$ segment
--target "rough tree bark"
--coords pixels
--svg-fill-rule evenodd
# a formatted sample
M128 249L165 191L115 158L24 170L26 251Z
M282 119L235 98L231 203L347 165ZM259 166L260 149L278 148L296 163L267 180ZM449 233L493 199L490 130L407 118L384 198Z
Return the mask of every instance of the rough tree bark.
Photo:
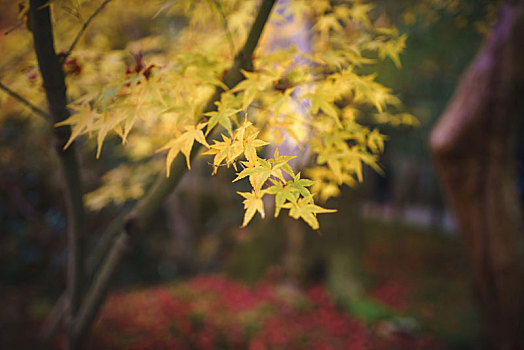
M501 8L499 21L485 41L479 53L464 75L452 101L431 134L430 146L438 166L449 204L453 210L472 261L485 329L486 347L490 349L524 349L524 240L522 214L516 192L513 147L517 118L523 116L524 86L524 0L507 1Z

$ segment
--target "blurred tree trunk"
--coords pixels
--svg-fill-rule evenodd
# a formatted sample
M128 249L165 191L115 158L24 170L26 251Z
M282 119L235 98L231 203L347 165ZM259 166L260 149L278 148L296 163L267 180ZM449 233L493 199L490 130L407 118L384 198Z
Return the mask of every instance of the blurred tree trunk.
M175 243L176 257L179 272L183 275L187 275L194 272L195 268L195 260L196 252L195 235L196 233L194 227L186 215L184 215L184 209L189 206L192 216L198 215L197 210L193 202L189 197L189 204L186 197L183 201L180 198L180 190L172 193L166 201L165 207L168 214L166 217L168 230Z
M304 243L305 233L301 223L291 218L285 217L284 224L286 236L286 247L283 258L283 264L286 277L293 285L298 286L304 281Z
M307 18L301 18L288 16L285 22L276 22L267 27L266 42L261 44L266 47L266 51L269 52L287 48L291 45L294 45L303 52L311 53L311 25ZM305 232L302 225L296 220L286 217L282 220L284 233L286 234L286 247L282 259L284 271L287 280L293 285L298 286L304 281L304 264L305 260L304 255L304 250ZM284 132L283 141L278 147L280 154L296 156L290 163L295 172L299 172L309 160L309 154L303 150L299 144L288 134ZM303 106L304 100L293 93L293 98L296 115L300 118L307 118L307 108ZM283 9L287 9L291 3L287 0L281 0L280 3ZM272 156L275 150L273 146L268 149L268 156Z
M340 201L334 205L338 208L344 208L343 220L335 223L333 219L328 223L324 223L324 228L329 231L329 240L327 243L326 255L327 261L326 282L328 287L335 297L350 306L356 301L360 300L364 294L365 283L364 279L365 273L363 265L362 256L365 245L365 229L358 214L359 210L359 205L358 196L352 190L348 190L343 193ZM319 238L327 241L327 234Z
M486 347L492 349L524 349L524 248L523 221L515 186L514 145L517 118L523 114L524 88L524 0L506 2L501 8L499 21L487 38L477 57L465 73L452 101L431 134L431 147L438 166L449 203L453 210L471 258L479 295L487 340Z

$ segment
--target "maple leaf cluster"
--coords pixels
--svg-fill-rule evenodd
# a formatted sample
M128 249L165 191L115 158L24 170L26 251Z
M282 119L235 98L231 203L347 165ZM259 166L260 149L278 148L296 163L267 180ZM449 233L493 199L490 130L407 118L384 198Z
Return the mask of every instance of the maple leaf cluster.
M241 80L230 88L224 80L237 56L235 52L245 41L258 10L258 0L182 1L163 3L134 1L128 6L107 8L97 21L99 27L84 40L79 41L74 54L64 62L72 115L55 127L70 125L72 132L66 147L85 134L96 141L96 157L102 156L104 140L117 134L126 146L122 152L129 161L110 171L99 188L86 196L88 206L96 210L111 202L134 200L145 191L152 171L146 170L147 176L131 176L139 169L159 169L164 162L166 175L171 176L175 158L181 154L185 159L188 170L195 155L201 153L212 157L211 166L213 175L221 168L233 168L237 175L235 181L247 178L253 189L249 192L240 192L246 210L242 226L246 226L257 213L265 217L264 196L274 196L275 217L286 209L291 217L303 220L314 229L319 229L317 214L333 212L316 204L339 194L342 185L355 186L363 181L363 168L366 164L381 173L379 158L387 138L379 129L382 124L417 124L416 118L403 111L399 99L370 72L376 63L387 60L400 68L400 55L407 39L394 27L378 20L372 3L364 1L292 0L277 3L253 60L252 69L240 70ZM24 49L29 39L16 30L10 34L4 46L18 57L25 57L18 62L27 74L6 74L5 79L16 88L17 84L37 94L39 76L27 88L27 76L34 65ZM52 2L53 8L70 14L56 24L57 42L74 28L93 5L82 1ZM124 45L111 43L118 24L113 18L135 18L154 23L150 32ZM291 44L277 49L271 47L271 38L290 38L306 30L310 48L306 50ZM184 18L174 40L172 31L153 28ZM216 91L220 92L213 110L206 113L202 110ZM299 168L293 169L288 161L298 154L302 155ZM270 155L264 147L281 150ZM158 151L167 153L164 159L158 156Z

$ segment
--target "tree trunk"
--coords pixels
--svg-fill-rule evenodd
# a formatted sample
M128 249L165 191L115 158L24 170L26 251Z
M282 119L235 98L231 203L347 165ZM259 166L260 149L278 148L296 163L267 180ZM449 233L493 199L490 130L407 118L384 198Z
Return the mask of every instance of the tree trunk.
M84 277L83 252L83 234L85 223L85 211L82 197L83 192L79 166L74 143L67 149L63 149L71 134L71 127L53 128L56 149L64 182L64 196L66 204L68 227L67 231L68 241L67 300L69 305L67 322L68 348L72 349L77 348L71 336L72 323L78 312L82 295ZM54 124L65 120L69 115L67 104L65 77L61 62L55 51L54 44L53 29L48 1L44 0L30 0L30 19L33 37L33 43L49 108L50 122Z
M524 248L523 221L515 186L514 154L513 150L517 117L522 116L522 105L524 89L524 1L508 1L501 7L499 22L487 38L477 57L465 73L452 101L432 132L430 143L450 205L454 211L458 226L463 236L471 258L484 322L487 348L502 349L524 349Z

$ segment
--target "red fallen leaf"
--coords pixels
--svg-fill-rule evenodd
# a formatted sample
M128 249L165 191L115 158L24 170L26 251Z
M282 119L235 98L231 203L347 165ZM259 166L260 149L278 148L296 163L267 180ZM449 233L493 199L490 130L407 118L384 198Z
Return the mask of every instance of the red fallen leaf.
M392 280L387 280L382 283L374 290L371 293L372 296L378 300L391 307L398 310L405 310L407 306L408 294L408 290L405 284L400 283Z
M303 301L297 304L295 298L283 298L281 286L264 282L252 288L220 275L207 275L196 277L173 288L162 286L136 291L115 293L110 296L99 319L90 349L104 348L134 350L151 349L214 349L224 346L235 349L264 349L271 348L294 349L304 348L311 349L444 349L443 345L429 335L399 336L385 338L375 334L339 309L324 285L317 285L299 293Z

